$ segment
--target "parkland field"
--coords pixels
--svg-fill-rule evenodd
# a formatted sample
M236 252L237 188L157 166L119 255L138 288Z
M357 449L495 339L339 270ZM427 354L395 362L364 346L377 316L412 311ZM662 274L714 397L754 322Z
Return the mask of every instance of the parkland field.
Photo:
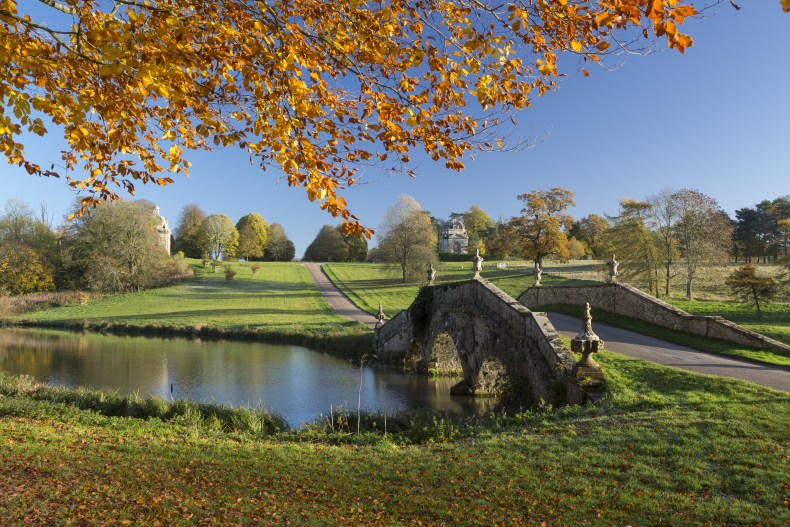
M343 421L319 419L295 431L283 425L245 425L244 412L209 405L166 407L162 401L140 401L132 396L50 388L27 379L0 374L0 525L525 525L561 526L689 525L776 526L790 525L790 394L734 380L698 375L604 352L597 357L607 375L608 391L600 402L583 407L521 409L470 417L421 412L392 417L384 430L378 414L364 415L360 434L351 415ZM227 328L255 330L267 328L296 332L367 331L336 316L311 285L307 272L296 264L265 264L256 276L243 264L233 264L238 274L229 283L222 275L198 267L195 280L157 290L94 299L83 305L68 305L19 316L44 323L91 321L154 327L212 325ZM382 265L329 264L326 273L363 309L376 311L380 301L389 315L409 305L418 287L401 285ZM531 273L503 269L485 273L498 286L513 295L531 285ZM472 273L462 264L448 264L439 277L445 280L466 279ZM780 305L769 325L785 332L788 305ZM543 285L562 279L546 273Z

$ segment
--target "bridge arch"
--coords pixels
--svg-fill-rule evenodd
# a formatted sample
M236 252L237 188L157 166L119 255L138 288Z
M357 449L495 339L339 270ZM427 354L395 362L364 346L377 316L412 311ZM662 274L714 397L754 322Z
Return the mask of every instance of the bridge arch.
M527 405L542 402L554 405L584 402L584 389L572 374L573 358L544 314L532 312L489 282L479 279L470 281L424 287L410 308L376 330L376 350L379 355L391 359L402 359L422 370L440 373L462 373L463 380L454 386L451 394L490 395Z

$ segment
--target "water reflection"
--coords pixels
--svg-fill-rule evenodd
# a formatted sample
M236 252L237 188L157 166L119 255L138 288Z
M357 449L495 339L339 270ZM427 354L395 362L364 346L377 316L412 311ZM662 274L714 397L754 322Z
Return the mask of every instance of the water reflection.
M321 414L328 414L330 407L345 406L356 409L360 378L362 379L362 407L393 412L398 410L429 407L440 410L469 413L482 410L487 402L461 397L450 397L449 390L455 379L430 379L405 375L391 369L366 366L362 370L341 359L297 346L241 342L115 336L47 330L0 329L0 369L15 374L26 374L53 385L111 388L124 393L138 392L142 396L152 395L238 405L262 406L280 413L294 426L312 420Z

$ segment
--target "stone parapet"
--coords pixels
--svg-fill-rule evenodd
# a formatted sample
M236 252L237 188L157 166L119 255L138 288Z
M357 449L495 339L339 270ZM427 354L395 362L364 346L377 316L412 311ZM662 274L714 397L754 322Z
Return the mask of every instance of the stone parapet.
M526 307L557 304L583 305L588 302L591 307L614 314L627 316L663 327L700 336L727 341L737 344L776 352L790 356L790 346L718 317L692 315L682 310L653 297L627 284L614 283L577 286L532 287L519 296L519 302Z
M406 356L408 352L410 336L412 332L412 328L408 310L402 310L390 320L375 329L374 337L375 337L374 345L378 356L385 362L395 362L402 361Z
M543 403L554 405L583 403L586 399L585 390L572 373L574 359L544 314L534 313L492 284L484 280L461 282L424 288L411 307L376 330L376 350L378 355L391 359L399 357L422 365L422 369L442 373L462 372L464 379L453 388L453 393L502 396L525 405Z

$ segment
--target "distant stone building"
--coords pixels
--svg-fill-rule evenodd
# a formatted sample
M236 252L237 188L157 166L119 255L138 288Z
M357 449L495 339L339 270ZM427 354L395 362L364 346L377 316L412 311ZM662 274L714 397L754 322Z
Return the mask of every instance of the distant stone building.
M169 255L171 250L171 231L169 227L167 219L161 215L158 205L153 212L157 218L157 232L159 235L159 240L160 244L166 251Z
M468 236L463 222L459 219L451 219L445 223L439 242L439 253L462 254L466 254L468 250Z

